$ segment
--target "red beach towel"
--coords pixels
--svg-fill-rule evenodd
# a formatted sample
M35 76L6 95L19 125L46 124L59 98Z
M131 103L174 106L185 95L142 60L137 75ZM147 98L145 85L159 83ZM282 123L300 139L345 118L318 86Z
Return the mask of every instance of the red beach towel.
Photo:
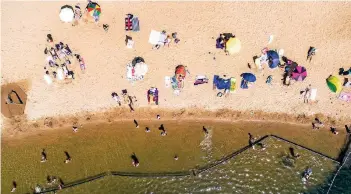
M132 29L132 22L130 18L126 17L125 20L125 30L127 31L131 31Z

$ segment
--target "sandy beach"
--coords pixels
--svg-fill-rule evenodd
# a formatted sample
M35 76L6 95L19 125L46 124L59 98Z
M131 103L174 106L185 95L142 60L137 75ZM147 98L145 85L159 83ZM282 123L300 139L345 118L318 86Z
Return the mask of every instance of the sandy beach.
M111 92L127 89L130 94L136 96L138 100L137 107L148 107L146 92L150 87L158 87L160 94L159 108L166 110L186 108L213 110L227 108L235 111L279 113L297 115L301 114L310 115L320 113L336 119L350 119L351 111L351 104L337 99L336 94L331 92L326 85L326 78L331 74L337 75L339 68L349 68L351 64L351 2L147 2L99 2L102 8L101 18L99 24L81 22L73 28L70 24L61 22L58 16L61 6L68 4L73 5L77 2L16 2L4 1L2 5L1 83L23 82L28 98L25 110L26 117L30 120L51 117L72 115L77 117L82 116L83 112L96 112L119 106L111 98ZM63 42L69 44L73 52L83 56L87 65L86 73L82 74L76 61L76 79L69 83L54 83L49 86L43 81L45 61L46 34L52 34L55 42ZM253 56L259 55L262 49L267 46L272 49L284 49L287 57L306 67L309 76L302 82L297 82L288 87L282 85L282 70L265 68L262 72L248 69L247 63L253 64ZM247 90L238 89L235 93L226 98L218 98L212 88L213 74L233 76L239 79L242 72L253 72L258 78L253 87ZM135 56L142 56L150 68L144 80L131 85L126 79L126 66ZM223 51L215 48L215 40L222 32L231 32L242 41L241 53L231 56L226 56ZM174 76L174 69L179 64L187 65L191 74L185 79L185 87L179 96L175 96L171 88L165 88L164 76ZM148 41L151 30L177 32L181 42L154 51ZM140 18L140 32L125 32L124 27L124 18L126 13L132 13ZM310 84L314 88L318 89L317 102L310 104L305 104L299 92ZM201 74L210 77L210 83L197 86L192 85L196 76ZM306 54L311 45L319 50L310 63L306 61ZM135 43L134 49L130 50L125 47L124 41L125 35L132 36ZM273 83L270 87L265 82L268 75L273 75ZM109 32L103 31L102 24L110 24ZM269 35L274 35L273 44L267 45ZM87 2L81 1L81 7L85 6Z

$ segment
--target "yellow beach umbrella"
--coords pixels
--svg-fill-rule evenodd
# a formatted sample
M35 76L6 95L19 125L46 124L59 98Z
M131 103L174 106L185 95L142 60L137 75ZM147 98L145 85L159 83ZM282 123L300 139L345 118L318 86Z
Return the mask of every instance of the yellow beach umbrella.
M241 48L241 41L237 38L230 38L226 43L226 49L231 55L239 52Z
M326 81L327 81L327 84L329 88L332 92L339 93L342 89L342 84L338 77L334 76L330 76Z

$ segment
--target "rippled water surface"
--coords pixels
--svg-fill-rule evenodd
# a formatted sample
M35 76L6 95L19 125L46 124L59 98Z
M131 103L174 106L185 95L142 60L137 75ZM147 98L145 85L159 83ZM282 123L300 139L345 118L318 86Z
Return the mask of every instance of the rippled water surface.
M268 138L263 141L265 148L257 146L242 153L227 162L197 176L178 178L137 178L115 177L107 177L100 180L62 191L64 193L197 193L201 192L214 193L301 193L309 191L323 191L322 189L328 176L338 167L338 163L284 142L273 138ZM308 167L313 168L313 173L307 184L303 184L301 180L301 173ZM302 156L297 159L292 159L287 151L292 146L297 153Z

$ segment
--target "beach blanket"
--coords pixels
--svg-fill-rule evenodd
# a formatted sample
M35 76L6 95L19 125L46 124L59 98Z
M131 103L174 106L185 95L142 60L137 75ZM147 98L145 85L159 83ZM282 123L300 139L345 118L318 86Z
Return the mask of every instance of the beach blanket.
M168 88L171 86L171 78L169 76L165 76L165 87Z
M349 102L351 101L351 92L349 93L343 92L339 95L339 99L344 101Z
M233 76L232 78L230 78L231 85L230 86L230 93L235 93L236 89L236 80Z
M208 79L207 76L203 75L197 75L195 79L194 85L205 84L203 83L208 83Z
M128 38L127 47L127 48L132 49L134 45L134 41L129 39Z
M316 99L317 93L317 89L311 89L310 95L309 99L312 101L315 101Z
M132 81L142 80L146 74L148 70L148 68L147 64L143 63L138 63L133 67L132 63L129 63L127 66L127 80Z
M132 18L128 16L126 17L125 18L125 30L127 31L131 31L132 29Z
M135 31L140 31L139 21L138 17L134 17L132 20L132 30Z
M216 88L221 90L222 89L228 89L229 91L231 83L230 79L225 79L221 78L217 75L214 75L213 82L213 83L216 87Z
M165 34L163 34L160 32L153 30L152 30L149 37L149 43L153 45L158 45L156 44L163 45L164 45L165 41L167 37Z

